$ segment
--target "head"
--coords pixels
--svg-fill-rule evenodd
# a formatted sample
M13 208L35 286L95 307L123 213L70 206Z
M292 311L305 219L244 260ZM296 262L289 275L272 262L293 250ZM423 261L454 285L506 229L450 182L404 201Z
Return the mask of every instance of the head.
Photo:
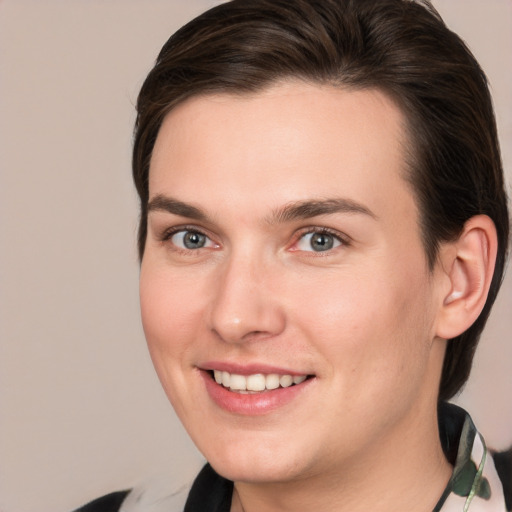
M467 378L474 349L502 277L508 232L508 220L492 107L483 73L461 41L447 29L432 10L419 3L400 0L295 1L235 0L212 9L176 33L166 44L140 92L134 154L134 174L141 201L140 245L142 318L152 359L171 402L198 447L220 473L234 480L282 482L322 474L365 456L373 458L377 446L393 449L413 432L437 433L436 400L451 397ZM278 376L280 388L246 397L236 386L273 387ZM299 379L297 386L285 387L294 376Z
M489 216L497 227L498 247L495 271L485 306L472 327L448 342L438 398L445 400L457 393L468 378L475 349L501 283L506 259L509 225L501 163L492 104L484 73L461 39L448 29L428 2L401 0L297 0L292 2L277 0L235 0L216 7L191 22L172 36L164 46L140 93L133 159L133 175L140 198L139 255L143 259L147 232L148 179L153 148L163 120L178 105L193 97L221 93L245 95L263 90L272 84L287 79L296 79L317 85L329 85L347 90L378 90L391 99L401 110L406 120L407 171L404 177L411 184L420 214L420 227L424 250L432 269L437 258L440 244L457 238L468 220L480 213Z

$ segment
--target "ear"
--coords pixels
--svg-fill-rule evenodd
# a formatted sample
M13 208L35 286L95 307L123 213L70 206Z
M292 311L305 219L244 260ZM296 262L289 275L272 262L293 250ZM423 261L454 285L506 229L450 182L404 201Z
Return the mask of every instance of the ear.
M489 217L484 215L478 215L467 221L461 234L456 241L444 244L440 251L441 265L449 283L442 294L442 302L438 316L436 335L444 339L451 339L461 334L471 326L478 317L485 304L493 275L497 250L497 238L495 225Z

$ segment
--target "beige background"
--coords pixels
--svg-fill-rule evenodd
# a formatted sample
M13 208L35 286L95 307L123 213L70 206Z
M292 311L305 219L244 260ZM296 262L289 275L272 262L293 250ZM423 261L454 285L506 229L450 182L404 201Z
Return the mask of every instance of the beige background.
M191 476L200 460L175 418L154 375L145 346L139 320L137 286L138 270L135 246L137 206L130 176L130 150L135 98L142 81L163 42L182 23L215 2L211 0L31 0L0 0L0 401L0 511L5 512L64 512L95 496L132 485L160 471L179 481ZM466 39L489 74L494 94L506 168L510 176L512 157L512 2L506 0L436 0L436 4L450 25ZM472 379L459 401L469 408L491 445L503 448L512 442L512 340L512 278L509 274L477 358Z

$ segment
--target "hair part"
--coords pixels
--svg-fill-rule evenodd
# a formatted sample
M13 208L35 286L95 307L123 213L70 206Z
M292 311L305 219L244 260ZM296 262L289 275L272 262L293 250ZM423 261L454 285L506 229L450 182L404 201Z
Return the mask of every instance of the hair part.
M177 105L194 96L216 93L243 94L259 91L279 81L291 79L355 89L377 89L390 96L401 109L407 120L409 180L418 203L423 244L429 264L433 269L440 244L457 238L470 218L479 214L489 215L497 228L498 252L495 271L485 307L476 322L464 333L448 342L441 379L439 400L449 399L460 390L468 378L477 344L501 284L508 249L509 221L503 174L492 102L484 73L463 41L448 29L428 0L233 0L211 9L185 25L167 41L142 87L138 100L133 156L133 176L140 199L141 212L138 238L139 256L143 257L147 232L148 179L152 152L163 119Z

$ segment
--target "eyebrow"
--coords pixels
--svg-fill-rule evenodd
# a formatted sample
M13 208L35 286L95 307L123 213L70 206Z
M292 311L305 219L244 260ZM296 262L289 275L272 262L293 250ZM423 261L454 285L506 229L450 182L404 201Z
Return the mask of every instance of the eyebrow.
M208 219L207 215L199 208L173 198L159 194L150 200L148 204L148 212L153 211L164 211L176 215L196 220L203 221L209 220Z
M361 214L366 215L374 219L378 218L370 209L363 205L350 199L342 198L332 198L323 200L309 200L293 202L288 204L272 213L268 220L269 223L283 223L301 219L306 219L318 216L339 213Z
M370 209L363 205L350 199L342 198L332 198L321 200L308 200L293 202L287 204L273 211L270 216L266 219L269 224L276 224L289 222L296 220L312 218L318 216L338 213L363 214L377 220L377 217ZM197 207L170 197L159 194L149 201L148 206L148 211L164 211L168 213L201 221L208 221L209 217L204 211Z

